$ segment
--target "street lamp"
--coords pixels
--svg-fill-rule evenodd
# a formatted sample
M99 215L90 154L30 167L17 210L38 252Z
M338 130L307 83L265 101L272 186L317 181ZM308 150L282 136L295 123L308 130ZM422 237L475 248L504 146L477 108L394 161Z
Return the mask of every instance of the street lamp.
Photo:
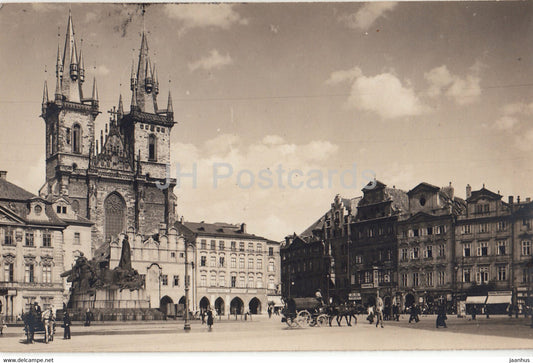
M184 236L183 241L184 239L185 255L185 309L184 330L186 331L190 331L191 327L189 321L189 287L190 281L188 273L188 264L189 266L188 257L188 250L189 246L193 246L193 248L194 248L193 244L188 242L186 238Z
M348 284L348 289L347 296L350 293L352 285L351 273L350 264L351 260L350 255L350 247L352 243L351 239L349 238L347 241L347 266Z

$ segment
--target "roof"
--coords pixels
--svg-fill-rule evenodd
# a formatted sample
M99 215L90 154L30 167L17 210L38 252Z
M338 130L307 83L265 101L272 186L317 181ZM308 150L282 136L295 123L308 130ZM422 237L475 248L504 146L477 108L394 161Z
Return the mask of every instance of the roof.
M480 198L483 197L487 197L490 199L497 200L502 198L503 197L499 194L495 193L483 187L479 190L471 192L471 197L467 198L467 202L474 202Z
M436 186L425 182L422 182L420 183L412 189L407 192L408 195L410 196L419 190L429 190L435 192L440 190L440 188Z
M266 238L245 232L243 232L240 225L236 225L225 223L216 223L194 222L183 222L183 226L184 226L191 232L197 235L209 236L214 237L236 238L247 239L255 239L266 240ZM181 223L176 223L176 227L178 227Z
M389 197L392 202L391 206L393 214L398 213L402 213L408 210L409 203L408 198L407 192L400 189L394 188L385 188L385 194Z
M323 215L316 221L303 231L300 235L300 237L312 237L313 235L313 231L316 230L322 230L325 223L327 213Z
M37 197L37 196L14 184L4 179L0 178L0 199L26 201L29 199Z

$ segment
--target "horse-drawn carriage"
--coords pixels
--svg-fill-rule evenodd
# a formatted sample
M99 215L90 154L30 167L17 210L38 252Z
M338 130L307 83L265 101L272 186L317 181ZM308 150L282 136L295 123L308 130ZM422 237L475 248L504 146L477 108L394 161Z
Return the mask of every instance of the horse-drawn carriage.
M326 310L322 303L317 299L313 297L306 297L304 298L291 298L287 299L286 304L282 312L283 317L281 322L286 322L291 327L323 326L330 322L330 317L326 312Z
M327 325L331 326L333 318L336 318L337 325L341 326L344 317L348 326L352 326L352 318L357 325L357 312L355 307L348 304L334 305L336 304L325 305L318 299L314 297L305 297L303 298L292 298L286 299L284 308L282 312L283 317L281 322L285 322L291 327L311 327L316 326L321 327Z
M32 343L35 339L35 334L43 334L43 341L46 343L53 340L55 332L55 320L43 320L40 314L37 314L30 312L22 314L22 319L24 323L24 330L26 337L28 343Z

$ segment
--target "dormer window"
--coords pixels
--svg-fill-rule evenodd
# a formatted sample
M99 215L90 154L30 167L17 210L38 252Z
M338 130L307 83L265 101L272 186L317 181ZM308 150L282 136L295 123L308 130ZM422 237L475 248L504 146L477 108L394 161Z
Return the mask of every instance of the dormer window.
M40 205L36 205L34 208L34 211L36 215L40 215L42 211L42 207Z
M65 206L58 205L56 208L57 215L58 214L66 214L67 212L67 207Z

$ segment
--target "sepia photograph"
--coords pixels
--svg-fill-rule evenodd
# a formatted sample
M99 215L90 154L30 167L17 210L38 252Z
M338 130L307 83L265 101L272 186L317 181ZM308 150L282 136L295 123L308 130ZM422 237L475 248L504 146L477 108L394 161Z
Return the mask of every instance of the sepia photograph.
M0 355L4 363L50 363L62 361L188 359L206 358L237 361L352 360L531 362L533 353L533 1L266 2L243 3L0 2Z

